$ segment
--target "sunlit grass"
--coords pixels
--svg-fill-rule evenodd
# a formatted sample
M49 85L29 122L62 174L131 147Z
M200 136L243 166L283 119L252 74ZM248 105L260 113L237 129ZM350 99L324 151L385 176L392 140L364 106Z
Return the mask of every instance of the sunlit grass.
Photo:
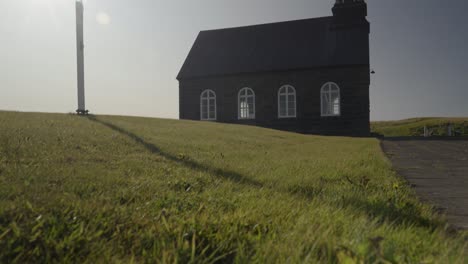
M451 232L444 221L416 199L411 189L392 170L375 139L309 136L251 127L197 122L139 118L98 116L89 118L70 115L14 113L0 111L0 262L90 262L233 263L306 263L327 262L358 263L362 261L373 263L464 263L466 234Z

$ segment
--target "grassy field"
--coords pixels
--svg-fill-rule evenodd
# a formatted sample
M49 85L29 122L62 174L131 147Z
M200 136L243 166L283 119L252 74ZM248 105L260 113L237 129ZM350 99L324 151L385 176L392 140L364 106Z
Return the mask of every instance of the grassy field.
M452 124L455 132L459 135L464 136L468 136L468 118L414 118L398 121L371 122L371 127L372 131L379 134L390 137L395 136L420 136L424 134L424 126L425 126L432 131L432 135L437 136L447 136L447 130L448 124Z
M140 118L100 116L87 118L71 115L0 112L0 263L64 263L68 262L89 263L103 262L140 263L413 263L466 263L466 233L453 232L442 218L434 214L430 207L419 202L410 187L394 173L375 139L309 136L250 127L210 123Z

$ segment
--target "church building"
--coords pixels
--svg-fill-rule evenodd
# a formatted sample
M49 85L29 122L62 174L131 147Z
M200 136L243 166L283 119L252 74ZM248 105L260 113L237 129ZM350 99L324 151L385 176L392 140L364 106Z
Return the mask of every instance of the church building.
M370 134L369 92L370 78L369 55L369 40L370 26L367 20L367 6L364 0L337 0L332 9L332 16L249 26L205 31L200 32L190 52L177 77L179 84L179 93L180 119L208 121L252 125L303 133L331 135L366 136Z

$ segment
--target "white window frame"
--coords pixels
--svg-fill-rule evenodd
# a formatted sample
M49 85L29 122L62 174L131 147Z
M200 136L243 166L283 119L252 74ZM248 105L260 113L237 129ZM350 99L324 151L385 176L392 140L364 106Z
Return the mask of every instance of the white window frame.
M200 120L205 121L216 121L217 119L217 101L216 94L213 90L209 89L207 89L203 91L200 96ZM213 98L215 102L214 105L215 110L214 114L214 117L210 117L210 100L212 100ZM209 118L203 118L203 99L206 99L207 101L207 117Z
M243 87L238 93L238 119L241 120L251 120L255 119L256 113L256 107L255 94L254 90L248 87ZM241 98L245 98L248 105L248 100L249 98L253 98L253 116L249 116L249 112L247 117L242 117L241 114ZM245 91L251 91L252 93L252 95L244 95L243 92Z
M297 116L297 103L296 88L291 85L284 85L279 88L277 96L278 98L278 118L282 119L287 118L296 118ZM286 96L286 115L281 115L280 100L281 95L282 96ZM295 105L294 111L294 115L290 114L289 111L289 100L288 100L290 95L294 95L294 107ZM289 88L293 88L293 93L289 93ZM286 91L282 93L283 88Z
M341 116L341 90L338 84L337 84L333 82L327 82L321 87L320 94L321 102L320 109L322 118L323 117L337 117ZM329 102L329 109L328 109L330 113L325 113L323 112L324 100L324 94L328 94L329 98L331 98L332 93L336 93L337 92L338 94L338 103L339 109L338 114L334 114L333 111L334 106L333 102ZM337 90L332 90L333 85L336 89ZM325 91L326 88L328 88L328 91Z

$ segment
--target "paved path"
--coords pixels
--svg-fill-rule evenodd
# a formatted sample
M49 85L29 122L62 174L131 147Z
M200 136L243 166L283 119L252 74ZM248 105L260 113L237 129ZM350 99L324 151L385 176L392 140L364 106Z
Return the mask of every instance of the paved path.
M468 139L459 140L443 139L430 139L430 140L406 138L390 138L382 140L382 146L384 151L388 156L394 165L395 169L413 185L417 193L422 199L434 205L447 214L448 222L459 228L468 229Z

